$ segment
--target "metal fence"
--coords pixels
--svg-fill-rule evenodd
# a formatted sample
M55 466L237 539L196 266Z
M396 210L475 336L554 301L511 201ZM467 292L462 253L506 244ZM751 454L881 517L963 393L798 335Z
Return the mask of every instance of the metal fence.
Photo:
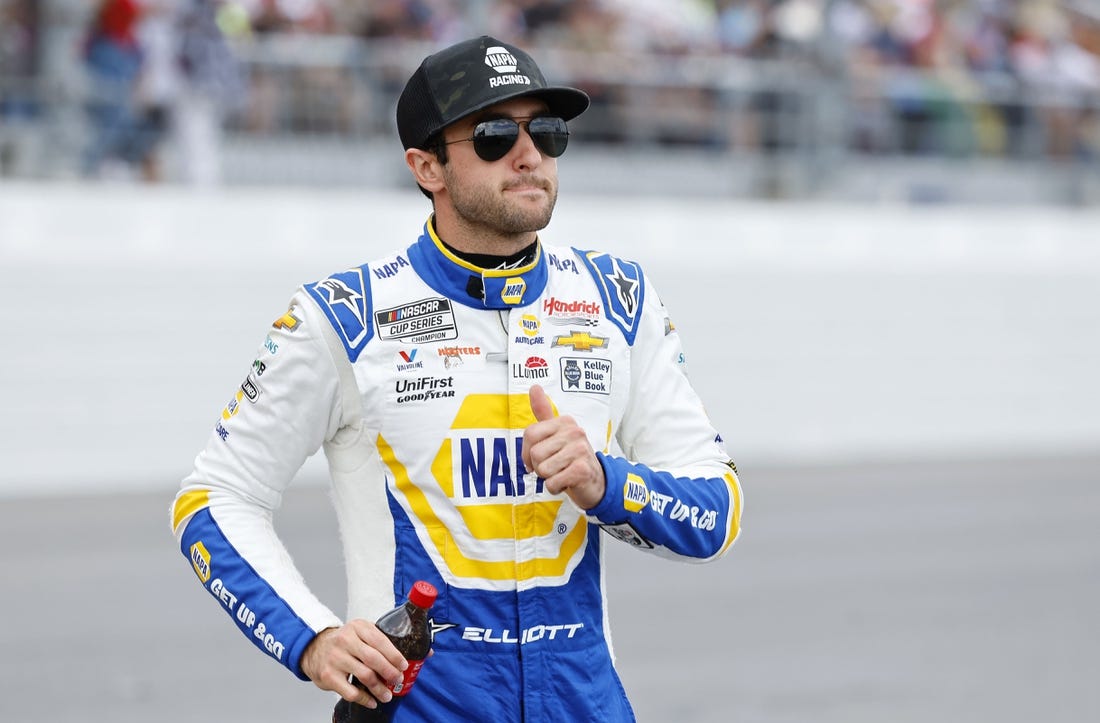
M695 184L669 184L668 191L775 197L875 196L869 175L891 180L924 176L923 191L900 193L942 200L973 200L973 181L959 179L960 166L989 178L988 200L1014 200L1033 192L1041 202L1095 203L1100 162L1100 95L1049 87L1030 87L1007 75L949 75L905 69L831 63L824 57L798 57L764 61L721 55L592 54L545 46L534 50L548 77L584 88L593 98L592 108L572 124L576 145L585 144L601 159L646 156L659 165L694 164L699 168ZM269 35L234 47L247 81L239 102L222 119L224 134L220 142L225 182L392 183L396 142L392 106L408 73L431 48L406 41L374 41L338 36ZM33 77L0 75L0 176L11 178L65 178L79 175L79 157L88 135L86 106L89 90L76 60L55 51L51 71ZM603 164L603 189L630 190L639 179ZM170 136L164 153L178 158L189 152ZM1005 186L1009 177L1018 178L1019 189ZM374 154L389 154L390 161L376 160ZM171 170L164 180L180 180Z

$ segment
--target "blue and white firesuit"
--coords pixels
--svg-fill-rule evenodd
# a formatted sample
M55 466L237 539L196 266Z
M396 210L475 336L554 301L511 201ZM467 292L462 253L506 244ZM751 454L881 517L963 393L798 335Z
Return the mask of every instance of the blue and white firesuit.
M738 536L742 495L733 465L685 374L679 336L638 264L603 253L542 245L529 265L505 270L483 270L455 256L440 242L429 221L410 248L302 287L266 336L247 375L224 411L171 508L174 534L202 583L254 644L301 678L300 655L317 632L343 621L312 593L273 530L272 519L285 489L306 458L323 446L329 465L348 572L348 617L372 620L404 599L414 581L427 579L440 591L432 612L435 651L411 691L393 710L393 721L630 721L634 716L613 665L602 581L602 545L610 538L665 557L707 562L723 555ZM522 432L534 419L527 393L532 384L543 385L558 413L573 416L586 432L607 477L606 495L594 509L582 511L566 496L550 494L521 461Z

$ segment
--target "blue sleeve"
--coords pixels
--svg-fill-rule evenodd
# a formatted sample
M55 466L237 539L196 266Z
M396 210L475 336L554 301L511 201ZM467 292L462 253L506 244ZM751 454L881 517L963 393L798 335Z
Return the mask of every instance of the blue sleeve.
M675 556L705 561L723 555L739 533L740 503L736 478L731 468L728 473L699 477L677 476L670 472L657 470L618 457L597 453L606 477L605 495L599 504L588 512L611 534L636 546L649 549L660 548Z
M273 658L303 680L310 680L301 671L300 656L316 634L293 610L233 546L219 528L209 509L202 509L193 516L180 537L181 552L190 559L203 586L225 609L241 632L262 652Z

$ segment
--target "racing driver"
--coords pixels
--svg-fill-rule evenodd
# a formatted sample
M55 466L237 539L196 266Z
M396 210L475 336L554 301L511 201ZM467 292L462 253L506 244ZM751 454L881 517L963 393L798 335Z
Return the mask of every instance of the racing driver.
M578 89L549 85L529 54L510 44L483 35L425 57L401 93L395 114L408 168L433 210L412 245L301 287L275 320L176 497L171 513L174 535L202 584L254 645L298 677L338 694L337 716L363 705L396 721L631 721L635 718L613 664L602 582L604 544L624 544L661 556L705 563L723 556L738 536L742 501L736 470L685 373L680 337L639 264L604 252L542 242L538 234L550 221L558 190L557 163L569 140L568 122L586 110L590 98ZM283 492L306 459L321 447L327 457L345 557L348 591L346 619L336 614L310 590L271 525ZM408 663L371 621L403 600L417 580L429 581L440 593L431 611L434 653L407 696L391 696Z

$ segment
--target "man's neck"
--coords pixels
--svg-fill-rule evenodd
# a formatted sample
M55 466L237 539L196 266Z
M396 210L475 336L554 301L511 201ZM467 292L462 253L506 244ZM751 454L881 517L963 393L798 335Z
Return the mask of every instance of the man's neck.
M437 235L449 248L462 254L483 255L495 257L510 257L533 245L537 239L537 232L533 231L510 234L505 234L490 231L482 226L473 226L458 218L441 218L438 213L432 216L433 227Z
M537 248L537 241L533 241L529 245L510 255L501 255L465 252L453 247L441 238L444 245L450 252L467 262L481 269L488 270L495 270L512 269L526 266L534 261Z

